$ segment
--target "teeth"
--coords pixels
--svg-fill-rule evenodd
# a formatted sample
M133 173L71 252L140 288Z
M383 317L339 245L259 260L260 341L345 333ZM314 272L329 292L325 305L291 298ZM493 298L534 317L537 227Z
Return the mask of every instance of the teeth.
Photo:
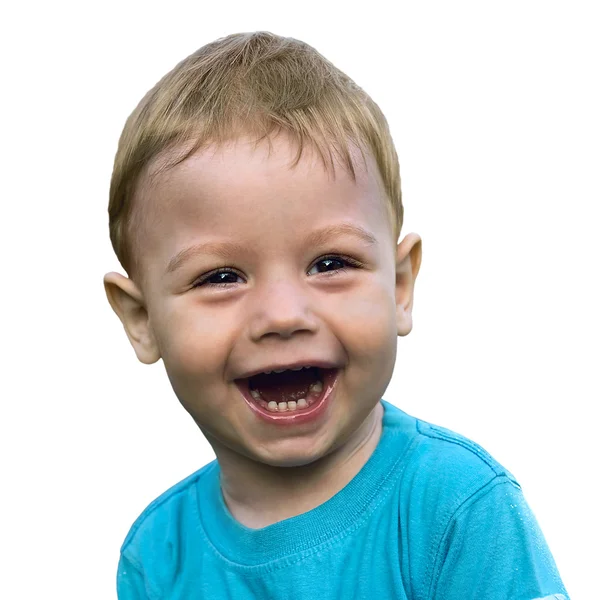
M259 399L260 397L260 393L256 390L250 390L250 392L253 398L255 399Z
M306 399L302 398L296 401L282 402L276 403L278 402L272 401L268 402L267 409L271 412L279 412L294 411L308 407L308 403Z
M323 390L323 386L321 381L314 382L316 383L311 384L310 389L311 393L315 393L315 394L319 393Z
M280 402L278 403L274 401L270 401L267 406L268 410L272 412L284 412L288 410L296 410L296 403L292 401L288 404L287 402Z
M284 371L288 370L288 369L275 369L276 370L263 371L263 374L280 373L284 372ZM299 366L301 367L293 368L289 369L293 371L299 371L303 369L310 369L313 367L309 366Z

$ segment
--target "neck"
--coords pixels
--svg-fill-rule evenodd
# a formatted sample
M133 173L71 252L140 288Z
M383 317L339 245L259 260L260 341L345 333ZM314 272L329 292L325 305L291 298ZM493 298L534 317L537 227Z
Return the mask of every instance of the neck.
M379 402L369 416L344 444L327 455L311 464L297 467L276 467L258 462L236 453L212 439L209 439L217 457L221 472L221 486L225 502L232 516L239 522L249 528L258 529L309 511L324 503L345 487L358 473L371 456L378 444L382 430L383 407Z

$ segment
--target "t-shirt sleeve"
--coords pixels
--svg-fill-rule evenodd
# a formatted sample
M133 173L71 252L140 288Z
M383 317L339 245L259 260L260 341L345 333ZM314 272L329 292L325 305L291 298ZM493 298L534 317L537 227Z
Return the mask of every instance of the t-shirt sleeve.
M146 591L144 580L142 573L127 557L122 554L119 561L117 576L117 594L118 600L152 600Z
M461 506L452 517L437 551L429 596L434 600L526 600L551 599L568 600L568 596L562 583L553 558L538 524L519 487L506 477L498 476Z

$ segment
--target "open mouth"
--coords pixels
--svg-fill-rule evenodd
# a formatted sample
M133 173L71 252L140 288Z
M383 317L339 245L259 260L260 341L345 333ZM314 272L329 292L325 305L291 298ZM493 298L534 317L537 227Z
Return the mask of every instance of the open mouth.
M237 380L236 382L246 401L255 411L265 417L292 417L311 414L319 408L329 396L337 380L338 369L329 369L307 366L294 369L289 369L279 372L261 373L245 379Z
M323 391L323 375L320 369L315 367L303 367L298 370L286 370L282 372L261 373L248 379L249 392L254 400L264 408L272 412L280 412L301 410L309 407L316 401Z

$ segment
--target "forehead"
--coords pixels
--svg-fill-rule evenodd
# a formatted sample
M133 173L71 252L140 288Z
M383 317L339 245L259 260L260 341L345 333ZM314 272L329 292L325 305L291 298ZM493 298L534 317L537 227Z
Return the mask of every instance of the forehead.
M374 235L382 235L382 228L391 230L383 187L377 166L370 153L365 152L365 161L356 146L350 146L356 181L336 158L334 170L325 167L316 150L310 145L305 146L300 161L293 166L298 148L285 134L257 144L249 138L241 138L219 145L212 145L195 153L174 167L167 167L173 155L165 155L151 164L138 189L136 201L141 207L142 254L176 252L182 244L197 240L198 236L235 236L250 243L259 243L267 232L274 241L285 230L287 239L307 229L318 225L329 226L341 220L370 228Z

